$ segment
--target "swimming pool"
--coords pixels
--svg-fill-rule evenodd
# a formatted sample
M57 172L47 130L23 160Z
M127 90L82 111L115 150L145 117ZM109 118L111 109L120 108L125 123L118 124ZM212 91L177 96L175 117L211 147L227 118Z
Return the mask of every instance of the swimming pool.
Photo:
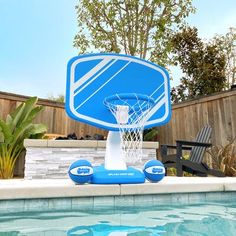
M136 236L161 235L168 236L182 235L201 236L201 235L208 236L229 236L236 235L236 202L230 202L229 200L220 202L207 202L199 204L185 205L180 204L176 205L154 205L134 207L99 207L89 210L68 210L49 212L33 212L11 213L0 214L0 235L15 236L26 236L30 235L38 236L42 235L47 236L73 235L94 236L98 235L121 236L129 235Z

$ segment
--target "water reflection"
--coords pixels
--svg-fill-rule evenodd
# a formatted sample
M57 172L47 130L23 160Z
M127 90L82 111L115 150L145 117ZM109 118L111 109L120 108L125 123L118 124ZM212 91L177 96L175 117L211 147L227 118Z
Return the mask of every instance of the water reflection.
M96 224L98 225L84 226L78 226L71 229L67 231L67 236L158 236L162 234L160 233L165 233L157 227L150 227L138 226L140 227L132 226L117 226L106 224Z

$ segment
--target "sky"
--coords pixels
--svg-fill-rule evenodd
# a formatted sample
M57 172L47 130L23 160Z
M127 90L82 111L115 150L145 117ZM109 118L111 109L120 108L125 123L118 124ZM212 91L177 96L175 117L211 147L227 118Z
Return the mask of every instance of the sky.
M66 74L66 68L68 60L78 54L77 50L73 47L73 39L77 31L77 24L75 6L80 0L0 0L0 91L31 96L37 96L41 98L55 97L61 94L65 94ZM193 5L197 8L197 12L189 16L186 21L191 25L197 27L199 31L199 36L207 40L217 34L224 34L228 32L229 27L236 27L236 0L193 0ZM175 68L170 68L174 79L171 83L173 87L179 83L180 71Z

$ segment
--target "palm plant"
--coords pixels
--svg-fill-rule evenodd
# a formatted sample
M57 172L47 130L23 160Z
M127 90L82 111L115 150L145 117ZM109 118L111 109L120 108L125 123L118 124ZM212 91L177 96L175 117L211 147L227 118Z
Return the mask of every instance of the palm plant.
M11 113L7 117L5 121L0 118L0 177L5 179L13 177L14 168L16 161L20 154L24 149L23 143L25 138L29 138L33 136L41 137L47 130L45 125L41 124L34 124L32 123L38 113L42 110L43 106L36 106L37 101L38 101L37 97L32 97L23 103L19 106Z

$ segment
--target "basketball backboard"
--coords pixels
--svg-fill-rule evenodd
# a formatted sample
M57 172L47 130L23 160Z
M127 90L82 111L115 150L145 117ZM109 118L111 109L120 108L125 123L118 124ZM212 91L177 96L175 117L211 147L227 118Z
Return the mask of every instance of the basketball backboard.
M162 125L168 122L171 116L170 96L169 77L167 71L163 68L155 64L132 56L117 54L91 54L74 57L68 62L67 73L66 104L66 110L69 116L74 119L83 122L108 130L115 131L119 131L119 126L114 116L104 104L105 98L117 94L135 93L150 96L154 101L154 105L149 113L149 117L145 123L144 128L149 128Z

